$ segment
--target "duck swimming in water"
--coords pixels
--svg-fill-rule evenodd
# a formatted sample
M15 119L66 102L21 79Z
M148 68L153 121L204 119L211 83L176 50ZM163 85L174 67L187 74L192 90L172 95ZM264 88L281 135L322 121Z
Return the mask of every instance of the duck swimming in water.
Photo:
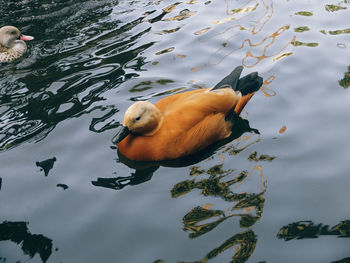
M244 67L239 66L221 81L213 88L200 89L177 94L164 98L153 104L147 101L139 101L130 106L125 113L123 123L123 128L111 141L117 144L119 152L128 159L135 161L159 161L175 159L185 156L193 154L220 140L230 137L234 124L235 116L239 115L243 108L253 95L263 85L263 79L255 72L249 74L242 78L239 77Z
M25 42L24 41L34 40L34 37L21 34L19 30L16 27L12 26L5 26L0 28L0 63L12 62L13 61L21 57L27 50L27 46Z

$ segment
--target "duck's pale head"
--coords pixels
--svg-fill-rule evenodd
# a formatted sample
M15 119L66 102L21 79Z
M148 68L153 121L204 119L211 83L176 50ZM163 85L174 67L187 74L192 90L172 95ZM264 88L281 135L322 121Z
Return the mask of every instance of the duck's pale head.
M31 36L22 35L19 29L13 26L5 26L0 28L0 63L3 62L10 62L20 57L26 52L27 48L25 41L33 40L35 38Z
M162 114L156 106L151 103L147 101L139 101L130 106L125 113L123 121L123 127L121 131L112 139L113 143L117 143L121 141L129 134L145 136L151 136L157 132L160 128L162 124L163 118Z

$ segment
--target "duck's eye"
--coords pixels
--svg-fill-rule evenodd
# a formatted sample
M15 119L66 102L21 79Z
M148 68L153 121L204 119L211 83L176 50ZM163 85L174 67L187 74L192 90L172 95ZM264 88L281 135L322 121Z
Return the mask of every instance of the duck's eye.
M16 31L11 31L12 36L13 35L16 35Z
M137 121L138 121L142 118L140 116L134 119L136 120Z

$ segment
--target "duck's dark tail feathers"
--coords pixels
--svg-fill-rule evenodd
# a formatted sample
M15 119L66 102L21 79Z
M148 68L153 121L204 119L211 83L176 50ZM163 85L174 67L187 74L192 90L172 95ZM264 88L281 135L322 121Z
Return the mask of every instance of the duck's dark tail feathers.
M239 115L242 110L247 103L254 94L263 84L263 78L259 76L257 72L253 72L241 78L240 77L241 73L243 69L243 66L238 66L227 76L216 85L213 90L227 87L229 84L233 90L238 91L242 94L242 98L238 102L234 109L235 113Z
M239 79L237 87L237 90L241 92L243 96L256 92L263 84L263 78L259 76L257 72L253 72Z
M237 85L239 82L239 78L243 69L243 66L238 66L227 76L223 79L217 84L215 86L213 89L213 90L222 88L228 86L226 85L230 85L234 90L237 90Z

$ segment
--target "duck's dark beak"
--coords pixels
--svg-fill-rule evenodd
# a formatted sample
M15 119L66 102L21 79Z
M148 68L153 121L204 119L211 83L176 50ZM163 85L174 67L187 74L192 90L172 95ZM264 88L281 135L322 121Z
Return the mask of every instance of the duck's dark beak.
M34 37L26 35L21 34L20 36L20 40L29 41L34 39Z
M122 141L127 135L131 133L131 132L127 126L123 126L121 130L112 138L112 143L115 144L116 144Z

